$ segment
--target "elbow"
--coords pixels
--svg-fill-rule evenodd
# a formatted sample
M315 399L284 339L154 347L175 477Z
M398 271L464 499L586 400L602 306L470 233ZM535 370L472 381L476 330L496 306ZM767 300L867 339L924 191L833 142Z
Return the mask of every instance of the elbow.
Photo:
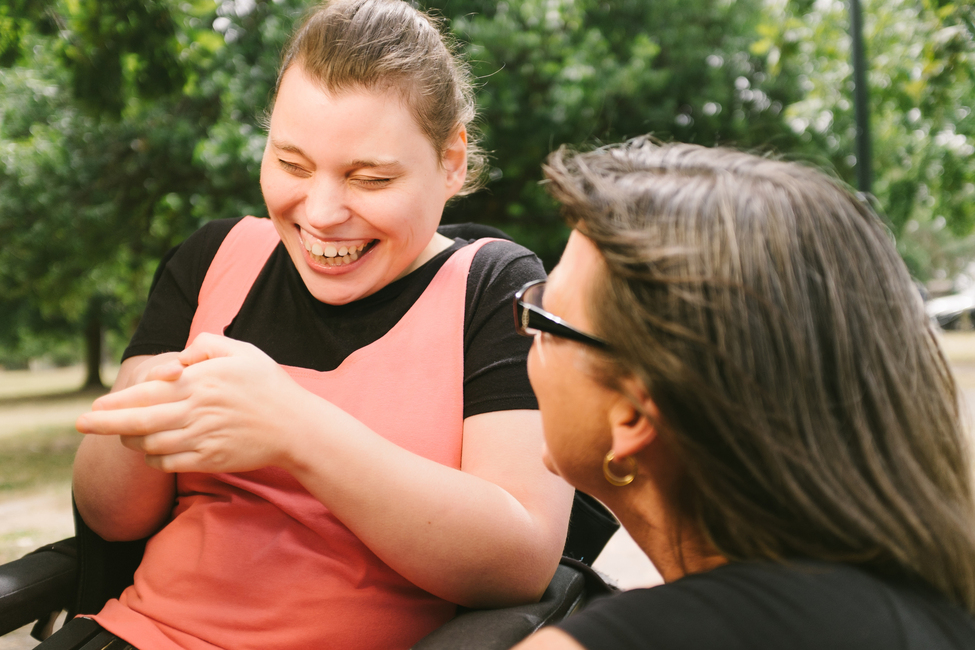
M111 542L140 540L153 535L169 522L175 502L175 494L167 491L155 495L154 498L130 499L121 498L118 494L103 494L86 490L76 481L74 486L73 495L77 512L88 527L103 539Z
M83 507L82 503L78 503L78 511L87 526L101 538L110 542L119 542L140 540L151 536L164 526L168 518L167 516L136 516L124 517L118 512L95 510Z
M549 584L549 580L543 583L509 584L506 589L493 592L489 594L483 592L461 600L458 604L471 609L498 609L538 603L542 598Z
M111 526L98 529L91 527L96 533L106 541L111 542L118 542L133 541L147 538L151 536L161 528L161 525L148 525L137 526L131 525Z
M466 607L481 609L493 609L537 603L541 600L553 579L560 563L565 542L565 526L553 526L544 533L533 535L531 542L511 545L507 551L496 556L493 565L485 568L473 583L475 588L468 598L455 602Z
M552 561L537 561L528 566L524 563L512 560L504 571L492 571L487 575L482 576L483 580L477 582L478 587L474 593L465 594L456 602L460 605L474 609L495 609L536 603L541 600L552 580L558 565L558 556Z

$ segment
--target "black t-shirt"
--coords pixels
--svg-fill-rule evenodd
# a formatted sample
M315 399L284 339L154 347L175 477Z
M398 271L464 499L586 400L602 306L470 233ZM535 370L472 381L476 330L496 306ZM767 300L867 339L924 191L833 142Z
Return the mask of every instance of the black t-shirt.
M323 371L335 370L349 354L380 339L407 313L449 257L469 241L457 238L453 245L413 272L369 296L345 305L330 305L318 301L309 293L283 244L279 244L268 259L236 316L224 333L229 337L254 344L280 364ZM541 263L533 253L511 241L488 242L475 254L468 277L464 332L464 417L492 411L538 408L527 377L526 360L531 341L515 333L510 298L525 283L545 276ZM239 219L210 221L164 259L154 281L143 317L122 358L176 351L184 349L203 280L222 241Z
M638 589L595 601L583 611L558 625L589 650L620 650L652 648L656 650L954 650L975 649L975 619L925 585L886 581L852 566L803 561L784 565L765 563L733 563L650 589Z

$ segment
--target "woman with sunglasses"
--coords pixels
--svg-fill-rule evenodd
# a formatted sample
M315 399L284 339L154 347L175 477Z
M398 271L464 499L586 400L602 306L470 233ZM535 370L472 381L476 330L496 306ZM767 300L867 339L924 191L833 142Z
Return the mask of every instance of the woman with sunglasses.
M549 160L544 173L573 230L561 261L546 282L532 282L515 297L516 328L534 338L528 371L541 408L549 469L607 505L660 571L666 583L599 600L554 628L545 628L518 649L726 649L935 650L975 648L975 522L969 440L960 422L957 389L915 288L884 226L870 208L832 178L806 167L731 151L639 140L582 154L558 151Z
M284 52L261 169L261 185L270 218L210 223L181 246L163 268L113 391L77 422L85 436L75 464L74 496L89 527L110 540L151 537L133 585L94 618L107 631L142 649L405 649L452 617L457 605L488 607L538 600L555 571L564 544L572 490L546 471L539 457L541 425L524 366L529 344L511 329L509 297L521 283L544 276L537 257L508 241L450 239L437 231L446 200L471 190L482 160L468 130L475 113L469 74L432 19L400 0L337 0L313 9Z

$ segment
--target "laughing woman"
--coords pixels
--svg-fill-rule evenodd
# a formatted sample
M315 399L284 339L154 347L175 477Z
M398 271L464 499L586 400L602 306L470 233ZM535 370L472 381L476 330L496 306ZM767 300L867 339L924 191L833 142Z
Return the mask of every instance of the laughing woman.
M538 599L555 570L565 537L572 490L547 473L540 460L541 424L524 368L528 345L510 328L510 294L525 281L543 276L537 258L511 242L450 240L436 231L447 199L468 190L478 155L468 136L473 107L467 73L432 20L400 0L340 0L317 8L298 30L284 53L261 171L261 183L270 218L210 223L184 243L163 268L112 392L77 422L85 436L76 460L74 486L79 511L91 528L109 540L151 537L133 585L94 618L105 629L142 650L215 649L406 648L453 616L456 604L490 607Z
M969 440L960 423L955 385L919 297L886 229L869 207L833 180L809 168L730 151L683 145L658 146L642 139L579 155L556 152L545 171L574 231L548 282L530 284L517 296L516 313L522 332L535 336L528 369L543 418L547 465L573 485L605 502L660 571L666 584L602 599L557 627L541 631L518 649L847 650L959 650L975 647L975 527Z

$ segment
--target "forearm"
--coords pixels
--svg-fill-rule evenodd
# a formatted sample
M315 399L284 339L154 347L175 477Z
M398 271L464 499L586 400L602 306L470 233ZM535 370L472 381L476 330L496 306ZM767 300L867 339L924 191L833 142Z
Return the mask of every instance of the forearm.
M561 554L572 491L561 480L547 474L541 466L531 479L535 484L518 497L487 479L435 463L394 445L343 412L333 407L326 420L334 425L306 436L300 456L287 469L387 564L419 586L443 598L467 606L492 607L537 600L551 579ZM538 457L537 445L529 445L534 456ZM340 439L332 439L333 432L341 432Z

